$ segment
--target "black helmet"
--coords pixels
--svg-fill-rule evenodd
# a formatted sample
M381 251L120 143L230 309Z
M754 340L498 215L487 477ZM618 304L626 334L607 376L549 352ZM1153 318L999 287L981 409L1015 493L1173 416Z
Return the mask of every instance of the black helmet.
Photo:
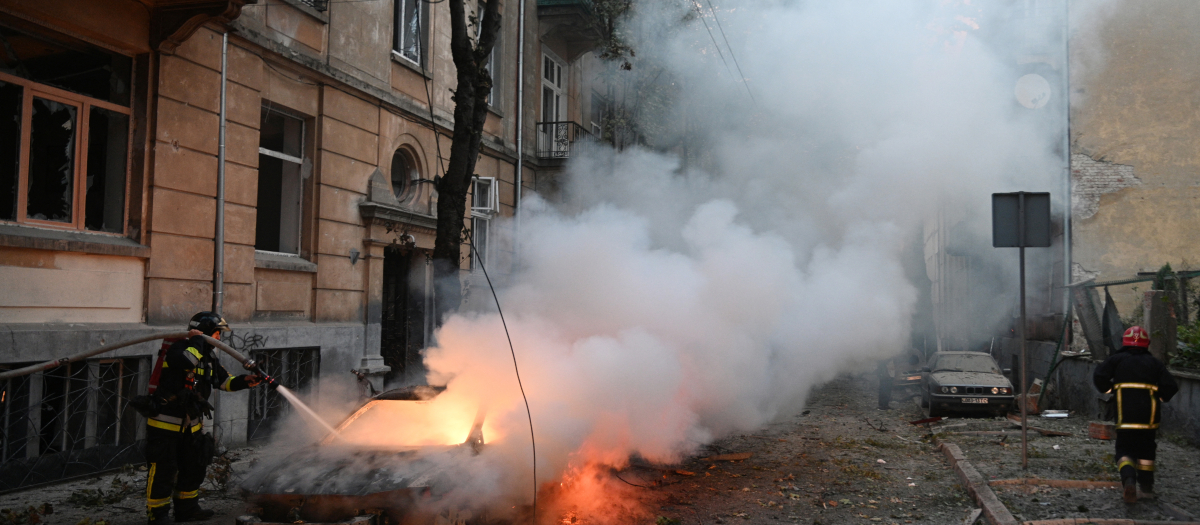
M204 311L196 314L192 317L188 325L189 329L199 330L206 335L211 335L216 332L229 330L228 323L216 313L209 311Z

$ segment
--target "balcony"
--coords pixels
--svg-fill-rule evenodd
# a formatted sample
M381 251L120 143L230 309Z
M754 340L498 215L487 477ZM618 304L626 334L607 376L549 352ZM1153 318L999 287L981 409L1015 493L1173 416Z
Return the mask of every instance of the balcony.
M541 38L545 41L559 43L566 52L565 60L572 61L584 52L592 50L602 39L595 17L592 0L537 0L537 10Z
M591 137L590 133L582 126L574 122L565 121L563 122L547 122L537 123L537 149L536 154L539 159L566 159L570 157L574 145L577 140L587 137Z

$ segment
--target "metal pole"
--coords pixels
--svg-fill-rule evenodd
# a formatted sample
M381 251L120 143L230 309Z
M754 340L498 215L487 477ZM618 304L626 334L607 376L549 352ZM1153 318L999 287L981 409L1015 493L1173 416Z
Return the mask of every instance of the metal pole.
M221 59L221 86L219 108L218 164L214 246L214 276L212 310L220 316L223 308L224 238L225 176L225 158L227 107L227 64L228 31L223 33Z
M1063 242L1064 246L1064 285L1069 285L1072 281L1072 198L1071 138L1070 107L1070 0L1064 0L1063 15L1063 68L1062 93L1063 115L1065 126L1062 148L1064 153L1064 210ZM1064 313L1070 313L1071 291L1069 287L1064 289ZM1069 316L1064 319L1064 323L1071 324Z
M523 182L523 167L524 85L525 25L525 8L526 0L521 0L519 5L518 26L518 40L516 122L516 148L517 152L514 197L514 215L513 256L514 262L519 261L519 245L521 220L520 211L521 197Z
M1025 193L1021 191L1018 195L1018 234L1020 275L1019 279L1020 295L1020 325L1019 329L1020 345L1020 377L1022 397L1021 410L1022 456L1022 468L1026 470L1028 465L1027 444L1027 408L1028 400L1027 377L1026 320L1025 254L1026 237L1025 226L1026 211L1025 206Z

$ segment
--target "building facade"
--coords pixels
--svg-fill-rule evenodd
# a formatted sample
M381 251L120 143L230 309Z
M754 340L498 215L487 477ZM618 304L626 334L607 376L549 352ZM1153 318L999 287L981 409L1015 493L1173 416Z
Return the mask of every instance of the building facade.
M355 385L357 371L376 387L424 381L422 351L433 338L432 252L437 194L432 183L449 159L454 83L448 4L403 0L351 2L312 0L108 0L27 2L4 0L0 2L0 32L5 50L0 78L0 321L10 336L0 340L0 362L6 368L53 359L139 336L182 330L191 315L217 305L234 329L229 344L250 354L289 384L313 396L331 382ZM523 193L549 185L576 141L585 138L580 59L589 44L587 1L526 0L502 5L502 31L491 61L494 84L468 215L477 253L463 259L464 278L473 280L480 262L501 280L513 268L512 217ZM4 384L4 467L74 462L82 455L131 458L143 430L123 402L142 390L160 344L149 342ZM256 391L217 395L216 434L232 445L266 436L287 409L275 395Z

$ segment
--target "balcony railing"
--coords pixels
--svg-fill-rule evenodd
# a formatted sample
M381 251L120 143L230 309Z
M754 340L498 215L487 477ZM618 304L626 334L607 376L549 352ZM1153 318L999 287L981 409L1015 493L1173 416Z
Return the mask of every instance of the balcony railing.
M578 139L592 136L585 128L574 122L566 121L562 122L547 122L537 123L537 157L543 159L550 159L569 158L574 144Z

